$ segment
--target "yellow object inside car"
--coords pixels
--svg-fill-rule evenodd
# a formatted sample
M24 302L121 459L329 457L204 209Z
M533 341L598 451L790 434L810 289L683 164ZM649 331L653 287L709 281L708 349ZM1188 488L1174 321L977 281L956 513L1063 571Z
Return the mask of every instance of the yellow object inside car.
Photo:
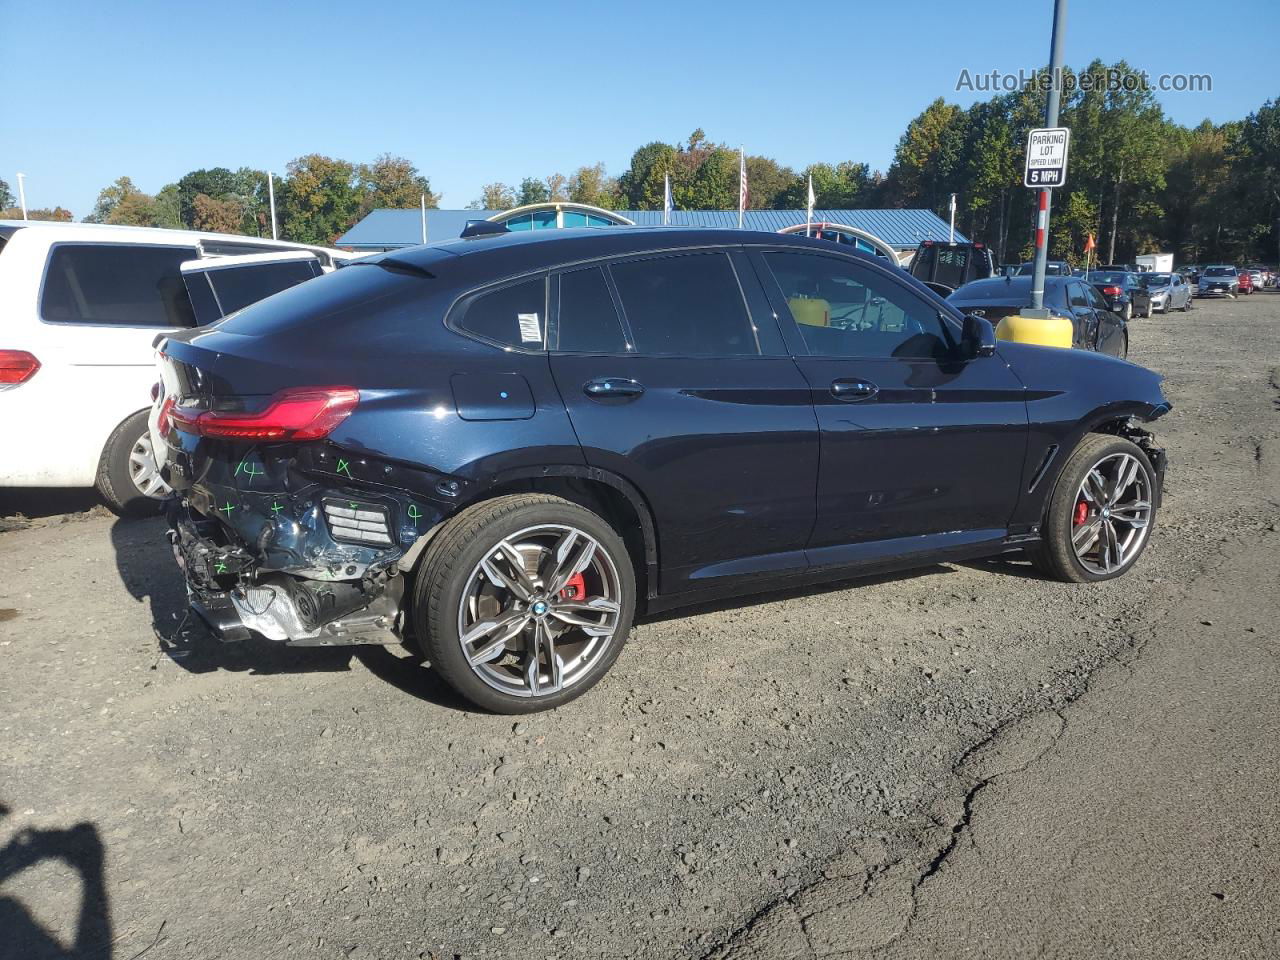
M1034 318L1021 316L1016 314L1002 318L995 330L997 339L1013 342L1064 348L1071 348L1073 344L1073 325L1071 320L1065 317L1053 315L1046 318Z
M788 299L788 306L797 323L813 326L826 327L830 325L830 304L828 300L816 298L793 297Z

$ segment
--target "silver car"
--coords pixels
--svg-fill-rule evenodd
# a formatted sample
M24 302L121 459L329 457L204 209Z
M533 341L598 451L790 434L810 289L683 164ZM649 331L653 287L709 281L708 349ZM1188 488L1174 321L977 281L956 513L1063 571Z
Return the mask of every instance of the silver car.
M1167 313L1175 309L1186 311L1191 308L1192 300L1191 286L1185 282L1181 274L1176 273L1145 273L1140 275L1140 280L1151 296L1151 311L1156 312Z

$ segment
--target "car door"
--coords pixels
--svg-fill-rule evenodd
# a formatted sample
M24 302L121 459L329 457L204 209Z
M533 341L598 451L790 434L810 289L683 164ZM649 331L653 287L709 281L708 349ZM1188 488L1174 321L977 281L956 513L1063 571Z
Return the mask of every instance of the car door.
M817 493L817 522L808 547L811 564L875 561L897 555L1001 539L1018 500L1027 440L1027 416L1023 386L999 356L962 359L955 348L959 330L943 320L939 307L884 268L869 261L791 249L752 254L810 389L822 441Z
M1083 283L1074 281L1066 285L1065 295L1068 309L1073 321L1075 340L1074 346L1081 349L1096 350L1098 346L1099 320Z
M804 568L804 549L815 519L814 491L818 466L818 434L805 380L785 351L776 320L742 252L714 249L636 257L562 272L553 278L555 323L551 367L588 464L630 480L650 504L657 529L662 593L716 586L723 578Z
M1127 355L1127 332L1125 320L1110 309L1108 302L1094 286L1086 284L1084 290L1097 317L1097 331L1093 349L1111 356L1123 357Z

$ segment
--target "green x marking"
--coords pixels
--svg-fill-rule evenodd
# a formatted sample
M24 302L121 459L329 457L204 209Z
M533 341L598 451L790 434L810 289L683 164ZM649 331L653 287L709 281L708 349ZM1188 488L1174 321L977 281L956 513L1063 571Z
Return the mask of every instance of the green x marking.
M235 508L235 505L231 505L229 501L222 508L218 508L219 512L223 512L227 514L228 519Z
M348 477L353 479L348 462L346 459L339 458L336 470L337 473L345 473Z
M227 569L226 565L223 561L218 561L215 567L215 574L222 574L226 573Z
M273 506L271 508L271 512L276 515L284 509L278 502L273 502Z

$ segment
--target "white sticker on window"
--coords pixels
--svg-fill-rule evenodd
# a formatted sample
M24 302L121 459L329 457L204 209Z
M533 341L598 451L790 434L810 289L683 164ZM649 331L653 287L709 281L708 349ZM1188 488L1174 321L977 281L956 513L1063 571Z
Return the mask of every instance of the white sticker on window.
M542 343L542 338L540 329L538 312L532 313L521 313L517 315L522 341L526 343Z

